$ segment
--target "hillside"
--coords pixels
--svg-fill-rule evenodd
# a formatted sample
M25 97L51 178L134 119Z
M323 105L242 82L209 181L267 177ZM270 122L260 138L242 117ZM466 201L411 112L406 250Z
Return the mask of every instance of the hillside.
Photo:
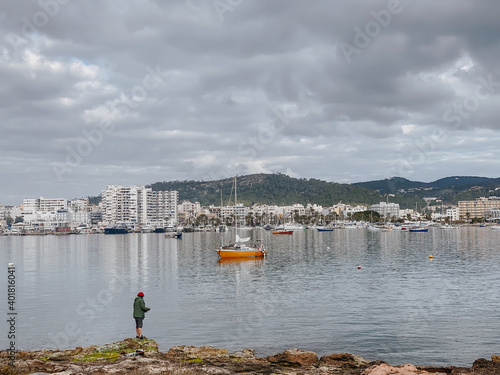
M283 174L253 174L255 175L239 176L237 185L238 193L238 201L247 205L258 203L267 204L286 204L301 203L305 205L309 203L330 206L339 202L355 204L360 203L370 204L378 202L384 198L377 192L369 189L348 184L341 184L312 179L299 179L290 177ZM222 192L223 204L234 204L233 178L214 181L169 181L157 182L150 185L153 190L179 190L179 202L185 200L198 201L203 205L220 205Z
M388 199L390 202L399 203L401 208L413 208L417 205L425 207L424 197L435 197L443 200L444 204L456 204L460 200L472 200L478 197L494 195L500 196L500 178L492 178L464 176L456 176L443 178L429 183L414 181L398 177L388 179L350 184L342 184L324 181L316 179L295 178L282 174L255 174L238 177L238 202L248 206L257 203L283 205L298 203L305 205L309 203L321 205L327 207L338 203L371 205ZM230 205L234 203L234 178L211 181L196 181L192 180L155 182L149 185L154 191L171 190L177 190L179 194L179 203L185 200L197 201L204 205L220 205L222 196L223 205ZM90 197L93 204L100 202L100 197Z
M495 195L500 196L500 190L494 190L500 187L500 178L491 178L472 176L453 176L444 178L428 183L408 180L404 178L396 177L382 180L354 183L353 186L364 187L376 190L383 194L395 194L399 197L412 197L416 198L431 197L441 198L445 203L452 204L456 204L460 200L471 200L483 196Z

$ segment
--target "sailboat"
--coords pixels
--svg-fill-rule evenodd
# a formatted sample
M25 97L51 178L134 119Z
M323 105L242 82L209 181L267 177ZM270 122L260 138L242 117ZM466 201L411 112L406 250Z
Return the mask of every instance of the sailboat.
M428 228L422 227L421 221L419 217L419 225L409 229L409 232L428 232ZM416 207L415 211L417 211L417 204L416 202Z
M224 246L220 246L216 251L221 258L239 258L260 257L264 257L268 254L261 240L258 241L258 244L249 245L245 244L250 240L250 237L243 238L239 236L238 231L238 220L236 214L236 221L235 230L236 228L235 240ZM236 176L234 180L235 192L235 203L234 207L238 206L237 205L237 183Z

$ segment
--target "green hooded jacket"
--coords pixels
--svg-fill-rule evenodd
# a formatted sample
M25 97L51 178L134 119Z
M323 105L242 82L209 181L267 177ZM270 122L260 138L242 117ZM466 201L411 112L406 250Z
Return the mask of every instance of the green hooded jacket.
M144 318L145 316L145 312L149 311L151 309L147 307L146 308L143 298L139 296L137 296L134 301L134 310L133 317L136 318Z

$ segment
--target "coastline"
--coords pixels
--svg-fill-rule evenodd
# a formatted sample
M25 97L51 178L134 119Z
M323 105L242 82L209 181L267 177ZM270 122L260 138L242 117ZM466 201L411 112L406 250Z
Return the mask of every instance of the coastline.
M334 353L320 357L314 352L298 349L288 349L280 353L262 358L256 357L254 350L250 349L234 352L209 346L198 347L185 345L171 347L168 352L160 352L156 341L147 339L141 340L129 338L120 341L100 346L77 347L70 350L37 350L16 352L14 366L10 366L11 354L7 349L0 352L0 374L22 375L47 373L65 375L90 374L190 374L234 374L238 373L255 374L338 374L352 375L415 374L500 374L500 356L492 355L491 360L481 358L476 360L470 368L450 366L442 367L405 365L395 366L380 360L368 360L359 356L347 353Z

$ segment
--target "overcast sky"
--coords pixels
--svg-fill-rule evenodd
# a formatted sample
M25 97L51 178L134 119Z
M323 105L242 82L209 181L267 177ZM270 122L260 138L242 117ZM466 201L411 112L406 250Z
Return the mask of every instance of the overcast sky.
M499 176L500 144L500 2L496 0L393 0L389 1L275 0L4 0L0 2L0 204L19 204L27 197L81 197L98 194L109 184L134 185L166 180L212 180L245 174L278 172L301 178L315 178L335 182L355 182L399 176L423 182L453 175Z

